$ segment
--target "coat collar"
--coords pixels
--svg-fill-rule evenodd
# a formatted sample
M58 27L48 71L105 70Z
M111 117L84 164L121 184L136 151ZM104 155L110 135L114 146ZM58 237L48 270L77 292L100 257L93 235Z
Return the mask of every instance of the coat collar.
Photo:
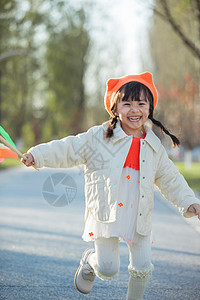
M150 128L146 125L145 124L145 128L146 136L144 140L152 147L155 152L158 152L159 148L160 148L161 142L160 140ZM120 125L120 121L118 121L114 130L114 134L110 139L113 144L114 144L123 139L128 138L130 137L123 131ZM104 123L103 122L103 127L105 131L106 131L108 124L109 121L108 121Z
M122 129L120 125L120 121L118 121L114 130L114 134L113 135L110 139L110 141L114 144L121 140L129 137ZM104 123L103 124L103 125L105 132L108 126L109 121L108 121Z

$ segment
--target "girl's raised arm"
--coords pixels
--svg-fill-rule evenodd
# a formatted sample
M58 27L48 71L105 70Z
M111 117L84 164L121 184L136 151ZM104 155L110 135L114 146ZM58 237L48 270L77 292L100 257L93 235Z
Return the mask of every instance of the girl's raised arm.
M177 169L172 161L168 157L166 151L162 145L160 152L159 163L157 167L157 170L155 179L155 183L167 200L171 202L179 208L180 213L186 217L193 217L196 213L199 217L199 212L198 207L200 207L200 200L196 198L194 193L192 189L188 185L184 177L180 173ZM197 212L196 210L194 204L197 204Z

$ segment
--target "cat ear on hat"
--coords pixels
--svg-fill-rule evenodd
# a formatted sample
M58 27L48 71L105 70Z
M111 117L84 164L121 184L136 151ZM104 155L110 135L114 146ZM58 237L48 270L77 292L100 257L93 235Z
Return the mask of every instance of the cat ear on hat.
M119 81L119 79L109 79L107 82L107 90L110 91L116 86Z
M146 82L153 83L153 81L152 74L148 72L146 72L140 75L142 79L143 78Z
M111 111L111 107L113 99L114 96L117 91L117 85L119 81L119 79L109 79L107 82L107 87L104 99L104 101L106 109L111 116L113 116L112 112Z
M154 108L156 107L158 99L157 91L154 85L153 81L153 77L151 73L147 72L144 73L139 76L145 81L147 86L150 90L152 93L154 101Z

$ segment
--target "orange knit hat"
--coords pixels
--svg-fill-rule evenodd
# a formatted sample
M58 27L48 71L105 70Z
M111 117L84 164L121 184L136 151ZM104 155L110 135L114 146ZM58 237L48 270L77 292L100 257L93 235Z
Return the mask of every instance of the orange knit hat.
M113 115L111 109L113 103L117 92L124 84L135 81L143 84L147 87L148 87L152 94L153 95L154 107L154 109L157 103L158 99L157 91L153 82L152 74L148 72L146 72L138 75L129 75L119 78L109 79L107 82L107 88L104 99L105 108L112 117Z

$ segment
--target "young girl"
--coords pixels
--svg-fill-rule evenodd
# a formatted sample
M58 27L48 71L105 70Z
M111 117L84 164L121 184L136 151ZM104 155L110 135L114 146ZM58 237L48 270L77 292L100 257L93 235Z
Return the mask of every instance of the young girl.
M154 184L159 188L166 198L179 208L180 212L187 218L197 214L200 220L200 202L189 187L168 156L159 139L145 123L149 119L170 137L174 145L179 145L179 140L173 135L158 121L154 119L153 114L157 101L157 93L150 73L147 72L139 75L130 75L117 79L110 79L107 83L107 88L105 96L105 106L112 119L100 126L93 127L84 133L48 143L39 145L30 149L25 155L28 159L22 162L29 167L33 164L40 168L44 166L57 168L64 167L68 168L81 164L85 164L85 191L86 205L85 226L83 237L84 241L94 241L94 249L87 249L84 253L74 279L75 286L79 292L86 294L91 291L96 276L103 280L111 280L118 274L120 265L119 254L119 238L124 240L128 244L130 262L128 269L130 276L127 295L127 299L142 299L148 280L151 276L153 268L150 251L151 216L154 205Z

